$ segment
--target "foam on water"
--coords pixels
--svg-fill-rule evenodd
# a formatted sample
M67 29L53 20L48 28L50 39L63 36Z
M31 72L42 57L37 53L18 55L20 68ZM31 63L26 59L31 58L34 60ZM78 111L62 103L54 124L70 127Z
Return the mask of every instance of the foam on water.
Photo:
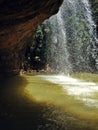
M95 83L91 82L87 82L76 79L73 78L68 76L62 75L39 75L39 77L43 78L53 83L60 85L63 89L63 90L68 92L66 93L69 95L74 95L76 99L80 100L85 103L85 105L98 107L98 101L93 97L94 93L97 93L98 91L98 85Z

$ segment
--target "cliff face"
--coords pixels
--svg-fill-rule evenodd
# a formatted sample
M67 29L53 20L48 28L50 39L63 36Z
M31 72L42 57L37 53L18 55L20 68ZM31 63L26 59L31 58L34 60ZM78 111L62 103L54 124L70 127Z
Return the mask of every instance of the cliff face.
M19 72L21 57L22 50L24 45L22 43L23 38L27 36L30 36L32 32L37 26L39 24L46 19L57 12L63 0L0 0L0 74L9 73L17 73Z
M37 26L39 24L49 17L57 12L63 0L0 0L0 75L4 74L10 74L14 73L14 74L19 72L20 67L22 59L22 51L25 45L22 42L25 37L29 37ZM93 15L94 20L96 23L98 25L98 0L88 0L92 3L91 4ZM98 31L98 26L97 27L97 33Z

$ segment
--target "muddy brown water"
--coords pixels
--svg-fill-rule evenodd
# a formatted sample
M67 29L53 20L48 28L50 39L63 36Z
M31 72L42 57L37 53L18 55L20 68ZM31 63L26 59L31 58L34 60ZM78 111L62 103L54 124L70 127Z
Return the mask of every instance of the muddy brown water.
M96 118L96 117L98 113L97 109L88 109L88 111L95 111L92 115L96 114L95 118L92 116L87 113L85 117L89 116L87 117L89 118L84 118L84 116L80 116L84 113L81 113L89 107L85 108L84 107L82 103L76 100L73 100L74 97L72 97L63 92L62 88L61 87L35 76L25 76L21 77L19 76L15 76L17 77L10 78L2 83L0 86L0 130L51 130L98 130L98 118ZM77 114L76 111L83 111ZM73 105L76 105L76 107L72 108ZM81 109L82 106L84 109ZM92 119L88 119L90 118L92 117ZM77 108L76 109L76 110L73 109Z

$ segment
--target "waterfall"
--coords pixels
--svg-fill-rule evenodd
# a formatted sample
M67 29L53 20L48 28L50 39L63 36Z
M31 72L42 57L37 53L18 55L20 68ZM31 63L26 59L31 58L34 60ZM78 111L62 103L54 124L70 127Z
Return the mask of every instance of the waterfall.
M54 71L68 73L68 70L71 70L71 66L68 59L69 58L69 54L67 48L67 43L66 32L66 28L64 26L64 21L62 19L62 15L60 10L59 13L55 16L51 17L49 21L48 20L49 24L48 24L51 28L51 34L49 36L49 41L48 39L49 44L49 48L48 61L50 61L49 63L51 67L52 68L56 70Z
M51 68L57 71L57 72L61 72L68 73L76 71L91 71L94 69L95 63L97 66L97 62L95 62L96 57L96 43L97 41L95 28L96 28L94 21L93 21L91 12L90 5L88 0L64 0L64 1L58 13L50 18L50 19L44 22L45 26L48 26L49 30L50 30L46 37L47 39L48 58L48 62Z

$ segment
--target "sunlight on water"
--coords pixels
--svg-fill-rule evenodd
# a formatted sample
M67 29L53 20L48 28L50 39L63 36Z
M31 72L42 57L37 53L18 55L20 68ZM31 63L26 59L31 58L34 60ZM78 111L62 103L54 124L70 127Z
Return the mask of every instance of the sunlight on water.
M57 84L63 87L63 89L67 91L68 95L75 95L75 99L76 98L82 101L87 105L92 106L94 106L98 108L98 101L96 99L92 99L94 94L95 93L97 92L98 94L98 85L92 82L87 82L76 79L69 77L61 75L48 76L44 75L46 76L42 75L44 76L41 75L40 77L42 77L47 80Z
M98 122L98 103L97 99L98 89L96 84L91 82L91 83L84 82L79 80L62 75L39 75L37 76L27 76L27 80L29 81L27 87L25 88L25 92L30 99L33 100L34 100L39 103L43 103L48 104L55 105L56 108L59 108L66 112L70 114L74 117L81 119L93 121L93 123L94 123Z

